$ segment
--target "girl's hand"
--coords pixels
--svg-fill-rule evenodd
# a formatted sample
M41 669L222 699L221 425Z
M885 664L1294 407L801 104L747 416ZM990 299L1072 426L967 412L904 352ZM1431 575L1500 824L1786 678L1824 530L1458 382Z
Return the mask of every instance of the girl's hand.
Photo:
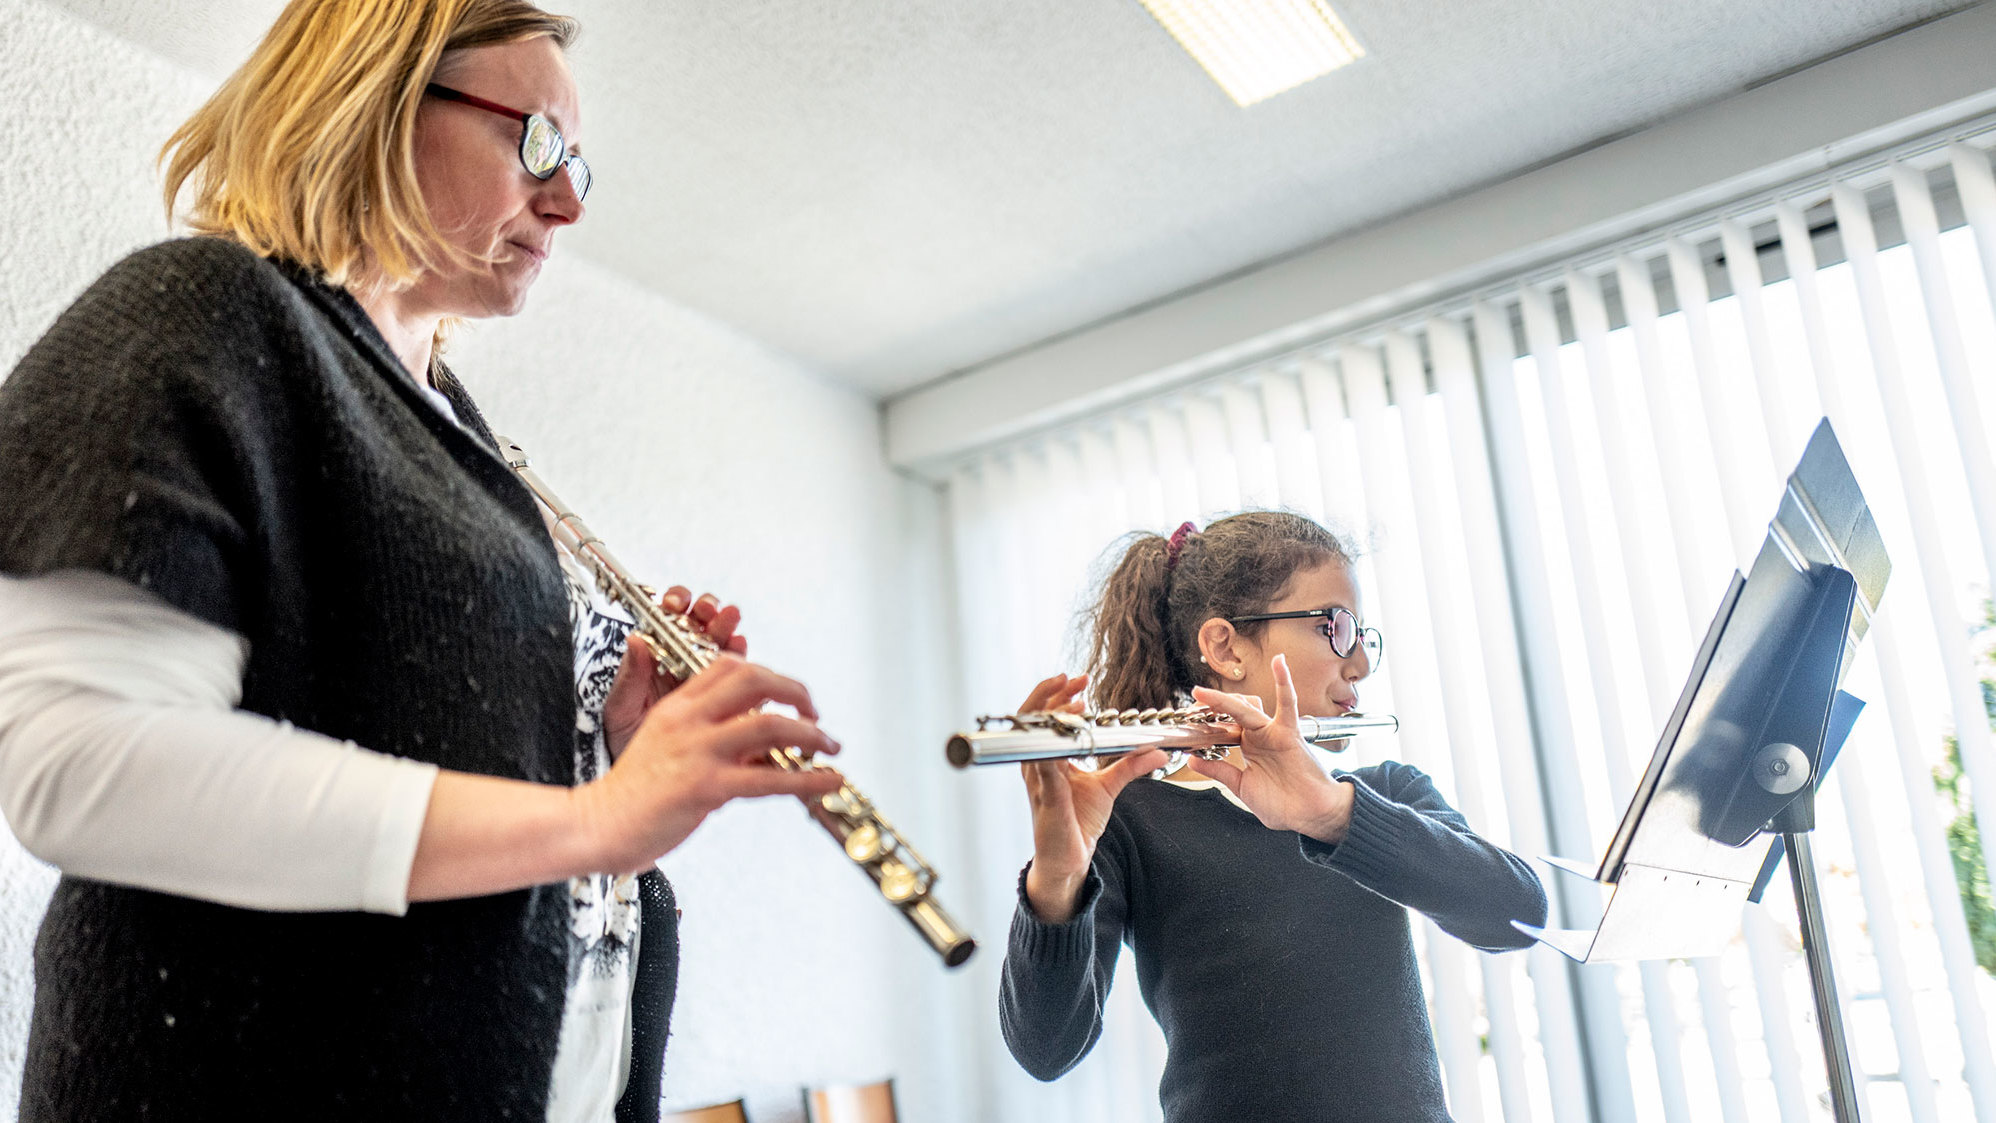
M617 759L651 707L679 684L678 680L659 670L648 640L634 630L627 641L626 650L604 705L603 719L606 741L612 760ZM695 598L685 586L674 586L660 596L658 604L667 613L685 615L724 650L740 656L746 654L746 638L736 633L742 614L737 606L722 606L711 593Z
M1030 762L1020 765L1033 815L1035 855L1025 883L1028 899L1039 918L1053 924L1071 919L1096 846L1107 825L1116 796L1131 780L1163 766L1169 757L1162 750L1148 749L1124 755L1099 772L1084 772L1065 760ZM1018 712L1080 711L1077 698L1087 681L1086 675L1070 678L1062 673L1040 682Z
M607 774L575 791L586 810L598 851L609 856L608 869L624 871L644 868L684 840L710 812L732 799L781 794L810 798L838 789L840 778L830 769L789 773L768 759L769 750L795 747L805 753L836 753L840 746L816 726L817 715L807 691L801 684L728 653L651 707ZM798 718L759 709L769 701L794 707Z
M1193 769L1228 786L1266 827L1305 834L1332 845L1343 840L1349 823L1354 793L1349 783L1336 780L1323 771L1297 729L1298 702L1285 656L1276 655L1271 665L1277 696L1277 711L1271 717L1254 697L1194 687L1194 699L1230 717L1239 729L1244 768L1227 760L1210 761L1195 757L1188 762Z

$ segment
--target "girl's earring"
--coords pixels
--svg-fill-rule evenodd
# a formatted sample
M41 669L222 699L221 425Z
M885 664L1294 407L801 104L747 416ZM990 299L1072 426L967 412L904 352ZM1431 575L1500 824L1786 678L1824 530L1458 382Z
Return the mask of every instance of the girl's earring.
M1244 670L1237 668L1231 671L1232 677L1238 680L1244 678Z

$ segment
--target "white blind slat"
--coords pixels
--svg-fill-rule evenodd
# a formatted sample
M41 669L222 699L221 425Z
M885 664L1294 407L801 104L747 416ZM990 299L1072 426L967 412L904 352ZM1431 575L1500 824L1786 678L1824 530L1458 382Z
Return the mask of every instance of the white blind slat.
M1460 534L1460 504L1448 489L1440 466L1447 458L1447 442L1432 432L1434 416L1427 390L1425 368L1415 340L1398 331L1386 337L1387 371L1401 426L1414 501L1417 531L1427 579L1425 595L1432 607L1430 643L1436 653L1457 807L1476 830L1490 832L1483 758L1494 737L1484 679L1469 658L1472 649L1462 642L1464 629L1477 627L1463 566L1444 565L1449 560L1471 557ZM1516 1009L1508 983L1510 974L1497 960L1481 958L1492 1057L1496 1062L1500 1101L1512 1118L1525 1118L1526 1093ZM1458 1064L1475 1061L1472 1050ZM1465 1092L1451 1099L1460 1103Z
M1159 528L1165 520L1160 480L1162 476L1151 449L1149 425L1130 412L1123 412L1115 416L1111 424L1111 442L1124 497L1128 528Z
M1489 299L1472 306L1476 348L1485 388L1490 454L1496 501L1508 533L1516 612L1525 619L1550 620L1552 609L1543 538L1539 531L1512 365L1516 351L1507 315ZM1617 968L1593 968L1577 973L1574 984L1595 1102L1604 1116L1634 1118L1635 1099L1628 1066L1628 1038L1621 1019ZM1574 738L1560 657L1544 627L1523 630L1525 663L1532 669L1525 690L1532 700L1542 761L1571 762L1575 755ZM1553 764L1542 771L1551 851L1563 854L1588 853L1593 844L1585 813L1586 800L1572 769ZM1560 898L1564 924L1582 926L1598 923L1602 911L1599 888L1556 875L1547 892Z
M1971 145L1957 142L1949 146L1950 166L1966 218L1974 235L1982 270L1985 292L1992 314L1996 316L1996 171L1992 171L1990 153Z
M1438 317L1428 322L1427 333L1433 354L1437 389L1442 397L1461 507L1465 556L1488 561L1468 567L1473 597L1478 609L1471 622L1482 654L1511 847L1526 855L1551 853L1535 760L1531 752L1531 730L1496 503L1473 359L1462 324ZM1553 1118L1558 1123L1582 1123L1591 1116L1586 1080L1580 1067L1581 1049L1569 969L1558 954L1540 945L1527 954ZM1550 923L1559 924L1558 894L1547 887L1555 908ZM1529 1117L1515 1114L1507 1093L1506 1123Z
M1075 483L1087 495L1082 516L1111 531L1118 531L1135 525L1129 508L1128 491L1123 483L1111 426L1091 423L1076 432L1081 477Z
M1268 371L1261 376L1258 387L1274 456L1277 500L1281 506L1322 518L1322 504L1315 457L1310 443L1301 388L1295 375L1284 371Z
M1602 755L1612 798L1618 803L1625 802L1635 785L1630 763L1633 752L1625 737L1630 724L1625 716L1615 668L1621 648L1610 637L1601 581L1594 553L1595 534L1586 496L1582 493L1582 472L1575 449L1575 427L1568 401L1567 379L1561 365L1559 332L1550 299L1544 290L1530 285L1520 292L1522 314L1529 348L1538 374L1540 398L1546 413L1552 471L1566 533L1568 551L1594 703L1599 710L1605 751Z
M1734 546L1730 556L1746 569L1760 548L1766 528L1763 494L1771 494L1779 479L1762 443L1752 437L1765 429L1755 397L1731 392L1743 379L1727 376L1736 372L1722 369L1713 338L1709 292L1702 258L1697 247L1685 238L1672 238L1666 245L1666 259L1688 345L1696 387L1678 378L1671 391L1701 407L1703 411L1682 409L1678 417L1704 440L1677 433L1672 441L1690 453L1685 463L1717 467L1716 478L1702 471L1700 495L1716 495Z
M1985 577L1996 580L1996 459L1992 453L1976 386L1977 375L1967 353L1940 244L1939 226L1926 173L1898 162L1892 169L1893 195L1919 279L1942 386L1946 394L1982 550ZM1980 375L1985 382L1991 375L1986 356Z
M1146 410L1164 517L1157 527L1166 534L1181 521L1198 518L1202 510L1190 438L1187 433L1183 414L1175 400L1155 403Z
M1218 402L1210 393L1199 392L1188 395L1182 402L1185 430L1189 437L1198 498L1196 516L1201 523L1213 516L1237 509L1240 505L1240 479L1231 451L1231 439L1224 414Z
M1781 1123L1813 1123L1809 1102L1801 1077L1803 1065L1794 1030L1795 1008L1781 977L1787 966L1778 926L1765 908L1750 905L1743 914L1743 934L1754 974L1770 1075Z
M1758 413L1763 423L1774 466L1793 464L1802 449L1787 422L1796 415L1781 384L1764 306L1763 281L1756 244L1746 224L1734 218L1721 223L1719 233L1732 295L1743 323L1748 362L1752 371L1760 407Z
M1681 392L1689 380L1668 360L1660 337L1658 303L1648 264L1626 253L1616 260L1616 277L1636 355L1645 404L1644 426L1661 437L1656 448L1660 478L1669 485L1693 471L1699 455L1711 459L1704 430L1693 411L1681 408ZM1713 551L1713 542L1731 542L1725 521L1712 515L1720 508L1699 504L1689 486L1664 486L1663 492L1668 513L1669 539L1677 556L1677 569L1688 613L1705 615L1723 592L1722 578L1732 567L1735 550Z
M1849 825L1858 871L1858 881L1868 922L1866 928L1874 947L1881 985L1897 1048L1899 1081L1904 1087L1914 1123L1931 1123L1939 1117L1913 995L1891 897L1892 872L1878 860L1879 844L1866 791L1865 765L1858 753L1840 759L1828 778L1836 787Z
M1616 511L1632 514L1652 509L1638 485L1636 464L1646 458L1654 473L1655 455L1647 427L1629 423L1627 374L1611 355L1607 311L1596 276L1569 269L1564 281L1594 405L1611 501ZM1676 653L1687 646L1676 623L1685 614L1678 581L1660 579L1657 561L1666 554L1657 540L1658 519L1622 516L1613 520L1620 544L1625 579L1630 587L1644 592L1629 598L1639 657L1648 689L1646 714L1653 720L1674 705L1677 688L1667 680L1680 672L1682 657Z
M1230 458L1236 467L1239 483L1238 508L1269 507L1279 503L1274 460L1262 411L1258 388L1252 388L1232 380L1220 389L1220 404L1226 421Z
M1420 925L1426 961L1434 984L1429 996L1434 1008L1437 1049L1443 1063L1451 1113L1466 1120L1480 1119L1482 1106L1475 1039L1470 1027L1468 976L1464 947L1425 921ZM1388 480L1406 480L1411 466L1387 440L1388 396L1381 356L1370 347L1351 347L1340 351L1339 360L1364 469L1360 474L1368 511L1403 511L1408 509L1398 488L1388 488ZM1435 652L1419 640L1398 646L1394 659L1395 693L1404 711L1400 740L1410 763L1436 773L1440 754L1432 715L1445 712L1446 686L1436 682ZM1432 620L1434 613L1415 611L1422 592L1415 578L1429 569L1417 527L1397 521L1376 572L1379 578L1377 619L1383 630L1405 635L1412 631L1417 616ZM1403 401L1391 412L1403 416L1408 408Z

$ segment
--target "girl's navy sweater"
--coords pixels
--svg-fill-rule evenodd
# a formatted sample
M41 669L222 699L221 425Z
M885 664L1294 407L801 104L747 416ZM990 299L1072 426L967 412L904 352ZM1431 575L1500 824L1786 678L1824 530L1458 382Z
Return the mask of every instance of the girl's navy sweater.
M1435 1121L1449 1119L1410 932L1409 908L1475 947L1496 952L1531 944L1510 922L1544 925L1547 902L1538 878L1521 859L1475 835L1416 767L1390 762L1336 775L1356 786L1350 833L1337 845L1266 827L1219 792L1141 779L1122 792L1094 858L1077 913L1067 924L1044 923L1025 899L1023 872L1004 970L999 1014L1014 1058L1038 1079L1051 1080L1072 1069L1094 1045L1121 944L1133 948L1141 994L1164 1031L1169 1053L1159 1092L1167 1121L1276 1120Z

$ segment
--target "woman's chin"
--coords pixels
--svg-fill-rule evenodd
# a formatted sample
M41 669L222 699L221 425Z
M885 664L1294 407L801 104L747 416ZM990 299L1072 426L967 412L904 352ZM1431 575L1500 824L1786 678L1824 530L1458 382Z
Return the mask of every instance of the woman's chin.
M521 278L500 278L480 294L479 311L464 313L471 318L503 318L515 316L525 309L532 281L538 272L537 264L531 273Z

